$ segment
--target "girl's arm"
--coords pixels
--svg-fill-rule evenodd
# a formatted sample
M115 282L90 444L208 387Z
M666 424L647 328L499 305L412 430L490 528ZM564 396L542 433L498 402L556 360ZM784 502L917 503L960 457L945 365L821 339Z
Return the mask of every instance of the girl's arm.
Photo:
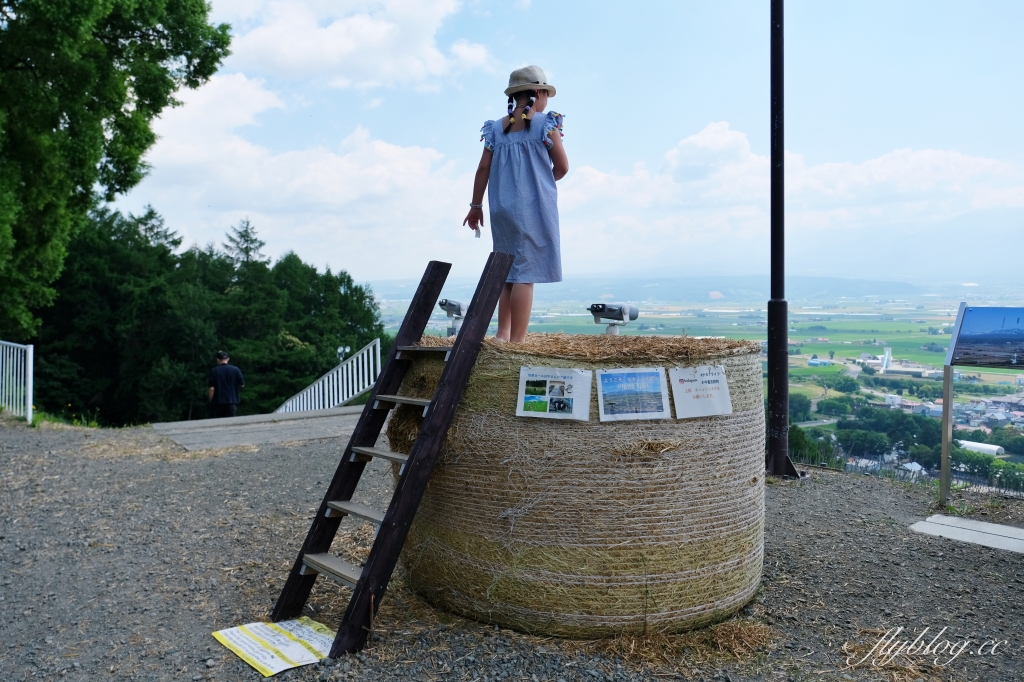
M493 153L490 149L484 148L482 156L475 175L474 185L471 204L482 204L483 196L488 183L490 166L493 157ZM484 225L484 220L482 208L471 208L464 221L464 225L469 224L470 229L475 230Z
M569 168L567 156L559 130L556 128L550 131L548 135L553 144L549 149L549 155L553 164L553 174L556 181L562 179L567 173Z

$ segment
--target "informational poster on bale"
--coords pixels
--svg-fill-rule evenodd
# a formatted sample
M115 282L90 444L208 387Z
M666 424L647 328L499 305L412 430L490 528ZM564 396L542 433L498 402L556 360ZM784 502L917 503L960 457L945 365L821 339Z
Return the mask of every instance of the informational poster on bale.
M725 368L722 364L682 368L673 368L669 370L676 417L680 419L733 414Z
M661 367L598 370L598 394L600 421L613 421L661 419L670 419L671 416L665 370Z
M590 370L569 369L546 367L529 367L525 366L520 369L520 374L516 415L523 417L536 417L554 419L589 420L592 378L593 374Z

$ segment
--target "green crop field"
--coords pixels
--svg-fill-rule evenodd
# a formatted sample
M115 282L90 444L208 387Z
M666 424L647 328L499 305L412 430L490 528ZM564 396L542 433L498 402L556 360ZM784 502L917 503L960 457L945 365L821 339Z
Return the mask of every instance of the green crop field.
M941 370L950 339L949 328L954 324L957 300L922 296L915 300L885 301L870 297L808 303L790 302L789 330L791 391L815 399L823 397L824 390L817 382L847 371L852 360L860 360L863 354L881 358L886 347L890 348L897 369L901 361ZM718 337L762 341L768 336L763 302L740 303L703 302L639 304L640 318L619 329L620 335L678 335ZM534 332L557 332L573 334L604 334L606 324L596 324L581 302L535 303L529 331ZM984 373L965 370L964 374L979 375L981 384L992 385L1014 380L1014 371L988 370ZM823 360L829 360L831 352L834 365L811 368L806 362L814 355ZM448 323L439 316L432 322L432 332L437 333ZM1016 392L1016 384L1006 385L1006 393ZM917 379L931 384L936 379ZM878 388L875 393L884 393L886 389Z

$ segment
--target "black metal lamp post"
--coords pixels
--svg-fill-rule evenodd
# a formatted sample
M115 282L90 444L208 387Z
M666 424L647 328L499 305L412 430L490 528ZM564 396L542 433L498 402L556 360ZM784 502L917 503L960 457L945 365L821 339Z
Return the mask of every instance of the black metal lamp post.
M771 299L768 303L767 321L768 325L767 351L768 387L766 470L768 474L782 476L799 476L788 454L789 411L788 406L788 311L785 296L784 191L784 139L783 0L771 0L770 80L771 84L771 210Z

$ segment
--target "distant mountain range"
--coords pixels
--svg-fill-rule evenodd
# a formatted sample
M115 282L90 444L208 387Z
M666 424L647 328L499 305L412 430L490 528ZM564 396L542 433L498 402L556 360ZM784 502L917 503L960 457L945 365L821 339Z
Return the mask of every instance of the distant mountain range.
M535 301L541 303L572 302L590 303L611 300L650 303L689 303L706 307L717 303L746 304L762 307L770 297L770 278L766 275L744 276L656 277L600 277L590 276L568 277L561 283L538 285L535 289ZM834 303L843 298L861 299L865 297L896 298L915 296L924 293L920 287L902 282L820 277L795 276L786 279L786 296L790 302L812 303L823 302ZM370 283L378 300L410 300L418 280L387 280ZM445 286L442 296L469 302L477 282L468 278L452 278Z
M961 331L960 336L974 340L983 339L1015 341L1019 341L1024 340L1024 329L1015 328L1009 329L997 329L981 331Z

